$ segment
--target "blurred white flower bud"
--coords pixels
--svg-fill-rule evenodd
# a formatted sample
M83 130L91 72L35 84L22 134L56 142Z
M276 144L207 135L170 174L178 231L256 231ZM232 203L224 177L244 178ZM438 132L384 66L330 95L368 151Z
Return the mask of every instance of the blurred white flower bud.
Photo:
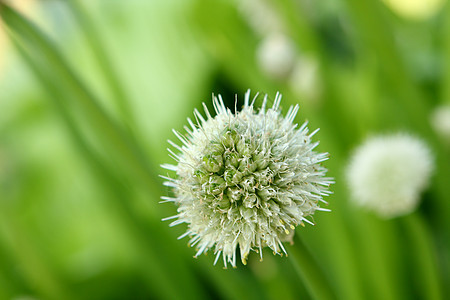
M320 83L318 79L318 65L317 61L313 58L306 56L300 56L295 63L290 77L289 82L291 88L297 95L303 99L305 99L313 101L317 100L320 94Z
M289 38L282 34L278 33L274 33L265 37L257 49L256 58L261 69L272 78L281 79L285 78L290 75L294 65L296 57L296 52L294 44Z
M440 137L448 144L450 144L450 105L444 105L436 108L433 112L431 116L431 124L433 128Z
M275 10L267 1L263 0L245 0L240 2L239 3L239 8L245 19L249 24L252 29L261 36L265 36L273 32L278 32L283 31L283 26L281 21L278 15Z
M388 7L397 14L402 17L410 19L416 19L420 20L422 19L426 19L434 15L438 10L442 8L446 1L447 0L383 0Z
M351 194L355 203L385 218L391 218L407 214L415 210L419 202L420 194L427 186L433 167L433 160L430 150L424 142L414 137L403 134L373 137L356 149L347 169L347 179Z

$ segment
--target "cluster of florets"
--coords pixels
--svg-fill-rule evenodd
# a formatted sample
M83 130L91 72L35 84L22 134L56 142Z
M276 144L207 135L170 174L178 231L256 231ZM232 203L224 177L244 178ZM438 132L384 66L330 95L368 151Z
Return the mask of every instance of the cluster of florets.
M347 169L347 178L349 187L355 203L375 213L384 218L391 218L400 216L410 213L415 210L419 203L421 192L427 187L433 168L433 160L430 149L423 141L413 136L405 134L389 135L371 137L356 149Z
M221 98L214 98L213 103L217 115L213 118L205 107L206 119L196 110L197 126L188 118L191 128L185 127L189 136L185 137L174 131L183 144L181 147L169 141L181 153L177 154L169 150L178 164L174 165L163 165L163 167L176 172L176 178L164 177L168 180L165 185L173 187L175 198L163 197L164 200L175 202L178 206L178 214L165 219L178 219L170 224L188 223L188 230L180 237L191 236L189 244L197 247L196 257L214 247L215 264L222 253L225 268L228 263L236 267L236 249L239 245L242 263L246 264L246 259L251 249L260 253L262 260L262 247L268 246L277 254L286 253L282 241L291 240L295 228L305 222L313 223L305 217L312 215L317 210L328 210L319 207L319 202L325 202L322 197L329 194L328 188L332 181L324 176L327 170L320 164L329 156L325 153L316 153L313 149L319 144L310 140L316 131L309 134L305 122L299 129L292 122L298 110L298 106L290 108L285 118L279 113L280 95L275 98L273 106L266 111L267 95L264 99L259 112L255 112L247 91L243 109L239 112L233 113L225 107Z

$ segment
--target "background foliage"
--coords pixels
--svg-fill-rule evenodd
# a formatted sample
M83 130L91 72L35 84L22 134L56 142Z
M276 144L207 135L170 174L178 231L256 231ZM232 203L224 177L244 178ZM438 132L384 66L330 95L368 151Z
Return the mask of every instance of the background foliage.
M297 268L294 257L282 258L265 253L263 263L255 253L249 256L249 265L227 270L212 265L213 255L192 259L195 250L186 246L186 240L176 240L185 228L170 228L159 220L176 212L171 204L158 204L159 197L170 192L162 184L160 164L170 161L166 150L168 138L173 139L171 129L181 130L194 109L204 102L210 107L211 93L221 94L231 108L237 93L239 107L245 91L266 93L273 99L277 90L284 94L282 105L285 113L289 105L299 103L301 107L297 122L308 119L311 128L319 128L320 150L332 154L326 165L337 182L329 199L331 213L319 213L314 216L316 224L296 231L330 282L335 297L339 299L441 299L450 293L450 242L449 143L439 138L430 127L430 115L434 108L450 102L450 5L442 2L433 14L413 14L376 0L310 1L305 0L215 1L198 0L140 1L75 1L48 0L44 1L10 1L11 7L1 1L0 72L0 299L310 299L309 287L299 276L314 276ZM383 220L352 205L345 183L344 169L353 148L373 133L410 132L427 141L435 154L436 172L417 212L397 219ZM276 29L292 41L299 60L313 65L312 75L300 72L298 77L275 78L261 69L256 55L272 24L268 15L260 14L257 4L263 2L281 27ZM304 76L313 76L314 80L301 83ZM294 255L298 249L295 245L287 250ZM255 28L252 18L260 22Z

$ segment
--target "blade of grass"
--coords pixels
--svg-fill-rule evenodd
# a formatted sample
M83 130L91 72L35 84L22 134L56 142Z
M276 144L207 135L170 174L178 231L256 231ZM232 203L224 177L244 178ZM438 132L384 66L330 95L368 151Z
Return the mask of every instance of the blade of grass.
M71 0L66 2L70 7L73 14L89 45L102 72L104 79L111 91L112 96L113 96L117 107L121 113L122 119L133 128L134 120L132 112L128 102L128 98L121 82L110 58L107 51L105 50L104 43L92 19L88 14L79 0Z
M0 3L0 14L10 31L14 34L17 39L30 54L42 62L41 67L51 69L51 71L58 80L58 84L64 84L64 89L68 94L58 100L65 105L80 110L80 114L85 116L91 125L90 128L105 147L105 153L110 153L115 156L115 162L133 175L132 177L138 180L145 186L154 186L156 181L157 175L152 173L147 161L138 147L119 125L102 109L90 91L83 85L81 81L68 66L62 56L45 35L36 27L13 9L4 3ZM73 100L68 104L68 99Z
M205 295L193 276L189 272L182 261L177 256L171 257L166 256L168 250L163 250L157 245L166 244L165 240L170 234L161 234L162 228L161 222L152 222L150 226L145 224L133 211L127 201L122 200L129 199L130 194L124 186L120 179L115 176L116 172L103 163L101 158L95 153L85 141L66 107L58 99L64 96L64 91L59 89L49 75L42 71L38 62L28 55L25 49L13 39L17 48L20 52L36 76L50 95L54 103L66 124L74 140L75 144L80 150L91 166L98 175L97 177L104 182L104 186L108 188L113 202L125 223L131 230L136 242L145 254L142 258L143 262L139 266L143 271L148 283L159 296L163 299L182 299L185 297L194 297L200 299L205 298Z

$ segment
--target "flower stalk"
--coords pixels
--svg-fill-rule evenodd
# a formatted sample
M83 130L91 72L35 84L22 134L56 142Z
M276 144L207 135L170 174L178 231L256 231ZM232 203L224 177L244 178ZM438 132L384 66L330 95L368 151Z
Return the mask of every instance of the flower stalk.
M294 245L288 249L291 256L293 265L299 276L302 280L313 299L326 300L337 299L333 290L332 290L330 282L317 262L317 261L310 252L297 233L294 237Z

